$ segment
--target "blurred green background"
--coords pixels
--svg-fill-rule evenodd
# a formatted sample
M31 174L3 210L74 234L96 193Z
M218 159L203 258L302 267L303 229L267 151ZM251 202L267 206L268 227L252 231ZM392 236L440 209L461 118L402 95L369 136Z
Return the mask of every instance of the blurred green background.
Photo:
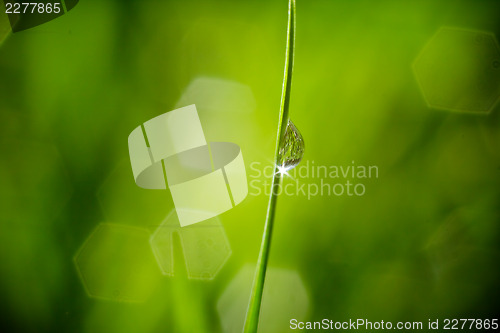
M269 163L273 158L284 61L288 1L104 1L82 0L72 11L55 20L26 31L9 35L6 14L0 16L0 287L3 325L13 331L54 332L221 332L223 320L217 310L217 300L245 264L256 262L267 206L266 195L252 196L220 217L233 253L213 281L188 280L181 250L175 252L175 277L162 277L159 270L138 281L154 291L141 303L107 301L88 297L72 258L100 223L111 223L154 230L174 207L168 191L143 190L135 185L129 163L127 137L136 126L179 105L179 101L203 103L198 94L186 97L186 89L196 78L207 78L227 82L247 87L240 100L219 98L220 108L198 108L207 140L235 142L241 147L249 176L251 162ZM305 160L323 165L377 165L380 177L366 181L364 197L334 196L280 196L269 265L298 273L309 300L298 303L307 320L365 318L374 321L423 321L439 318L493 318L499 313L500 113L497 107L488 116L429 109L412 70L412 62L442 25L500 34L500 1L303 1L297 0L297 37L290 115L306 140ZM287 305L289 293L285 292L270 299L269 315ZM293 312L284 315L274 332L287 332ZM114 263L102 268L103 279L117 272L124 263Z

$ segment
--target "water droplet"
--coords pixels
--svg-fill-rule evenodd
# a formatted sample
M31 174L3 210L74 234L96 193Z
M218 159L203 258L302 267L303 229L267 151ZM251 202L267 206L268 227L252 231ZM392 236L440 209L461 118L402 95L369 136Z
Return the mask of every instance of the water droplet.
M288 120L287 126L283 141L279 149L279 166L288 170L293 168L297 166L303 157L304 151L305 146L303 138L301 134L291 120Z

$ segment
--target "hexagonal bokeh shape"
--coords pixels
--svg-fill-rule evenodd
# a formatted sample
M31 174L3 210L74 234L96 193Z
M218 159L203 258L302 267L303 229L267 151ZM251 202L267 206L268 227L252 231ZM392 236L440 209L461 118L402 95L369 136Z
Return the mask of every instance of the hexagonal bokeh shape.
M189 105L195 104L202 124L204 133L207 141L224 141L237 143L244 149L245 138L252 138L260 130L256 124L256 100L252 90L249 86L236 81L215 77L207 77L201 76L193 79L185 89L175 105L175 109ZM240 126L243 122L246 126Z
M244 113L249 113L254 111L256 107L256 102L252 91L250 87L241 83L234 81L213 77L197 77L189 84L176 104L175 109L192 104L196 104L197 108L205 110L209 112L223 112L228 114L235 113L239 114Z
M455 111L481 113L487 113L493 109L500 97L500 48L495 37L492 33L476 31L447 27L442 27L429 41L413 64L413 70L427 104L432 108Z
M309 306L309 297L303 282L299 274L293 270L268 267L263 295L258 332L262 333L273 332L271 333L285 332L289 331L289 321L293 318L303 322L307 314ZM242 332L250 295L251 287L255 271L255 265L246 264L233 279L220 297L217 304L217 310L221 321L221 325L224 333Z
M146 300L155 287L161 276L149 246L150 233L145 229L113 224L101 223L87 239L74 257L74 261L81 280L87 292L90 297L116 301L133 302L141 302Z
M193 279L211 280L215 277L231 255L231 248L224 229L218 217L216 217L189 226L181 227L175 210L172 210L150 238L150 244L159 266L163 274L169 276L174 276L174 249L173 236L176 232L180 239L185 261L188 278Z

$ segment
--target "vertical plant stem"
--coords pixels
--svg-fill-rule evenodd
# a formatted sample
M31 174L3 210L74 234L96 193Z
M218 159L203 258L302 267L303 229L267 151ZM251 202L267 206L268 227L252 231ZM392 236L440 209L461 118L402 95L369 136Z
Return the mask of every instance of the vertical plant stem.
M272 190L269 199L267 212L263 235L249 302L244 329L244 333L256 333L258 328L259 318L265 279L270 250L275 214L279 188L282 176L282 174L276 171L280 160L279 151L280 147L284 138L288 121L290 95L292 78L295 35L295 0L289 0L287 37L285 65L280 108L275 153L275 171L271 186Z

